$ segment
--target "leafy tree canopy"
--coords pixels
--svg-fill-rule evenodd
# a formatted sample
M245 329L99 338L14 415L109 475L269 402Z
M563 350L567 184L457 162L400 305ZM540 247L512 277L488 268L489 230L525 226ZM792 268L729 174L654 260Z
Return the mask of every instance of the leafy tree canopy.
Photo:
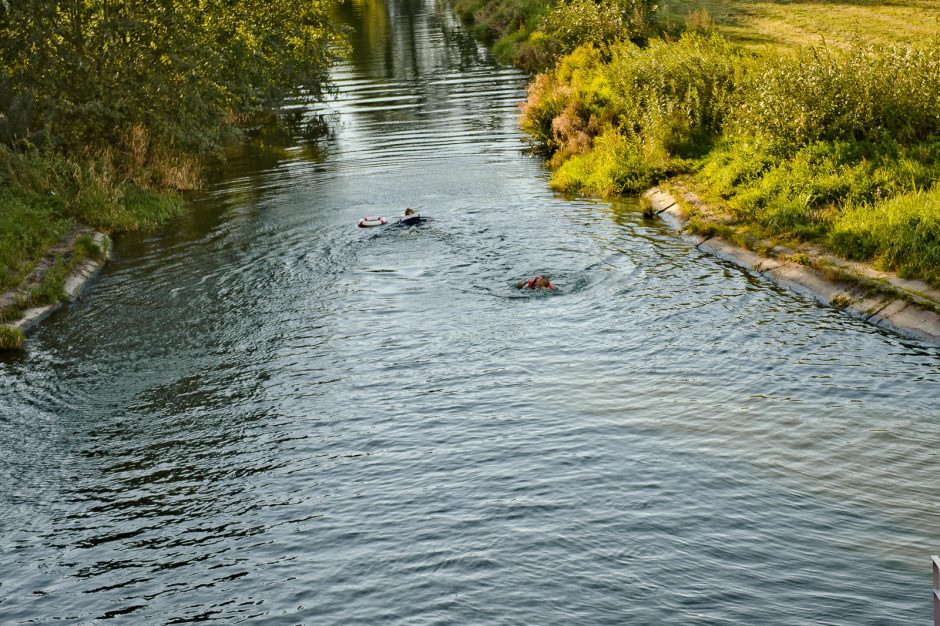
M300 93L319 95L327 83L329 67L343 51L343 34L330 18L331 0L45 0L0 0L0 141L7 144L49 145L70 155L105 146L124 146L131 131L143 129L151 141L174 146L181 151L197 153L215 148L235 121L243 120Z

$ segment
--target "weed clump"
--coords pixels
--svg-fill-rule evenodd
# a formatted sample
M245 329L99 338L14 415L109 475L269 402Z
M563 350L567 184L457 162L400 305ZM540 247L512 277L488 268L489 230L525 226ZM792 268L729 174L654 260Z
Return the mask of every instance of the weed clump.
M87 259L98 261L104 260L105 250L95 242L92 236L86 234L77 237L74 246L74 254L76 261L81 261Z
M24 317L25 312L22 306L18 305L0 308L0 323L10 322L19 320Z
M25 342L25 336L19 329L4 325L0 325L0 350L8 351L11 350L21 350Z
M52 265L46 270L38 284L30 290L27 305L32 306L40 306L58 303L66 300L66 295L64 289L64 283L72 266L61 257L58 257Z

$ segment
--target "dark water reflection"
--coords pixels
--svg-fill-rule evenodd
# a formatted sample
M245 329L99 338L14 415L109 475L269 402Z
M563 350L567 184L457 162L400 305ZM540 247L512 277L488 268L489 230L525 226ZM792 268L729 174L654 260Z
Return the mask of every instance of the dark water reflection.
M350 3L343 15L357 26L353 60L337 72L338 96L327 106L304 112L292 136L264 136L231 159L193 213L155 236L122 239L114 261L86 300L57 316L31 339L28 356L0 361L0 622L255 623L912 624L930 619L929 557L940 541L936 479L940 441L938 352L822 308L701 253L658 224L643 220L635 205L566 200L549 194L541 164L521 154L515 105L524 95L524 76L492 65L440 4L414 1ZM418 229L356 230L362 215L393 214L409 204L436 220ZM549 275L561 288L554 296L519 294L511 284L536 272ZM322 113L333 125L322 139L302 129Z

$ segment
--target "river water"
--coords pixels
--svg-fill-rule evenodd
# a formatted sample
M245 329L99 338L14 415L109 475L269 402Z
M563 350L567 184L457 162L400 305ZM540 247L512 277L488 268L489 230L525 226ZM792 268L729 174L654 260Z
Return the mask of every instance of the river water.
M526 78L491 62L443 5L427 0L369 0L344 6L343 18L356 25L353 56L336 74L337 93L326 106L301 107L294 132L260 138L228 161L190 213L158 233L120 239L114 259L83 301L54 316L30 338L28 354L0 360L0 624L120 622L131 624L218 623L298 624L912 624L930 621L930 553L940 552L940 350L868 326L701 252L658 222L643 220L634 202L608 203L553 196L541 161L527 155L515 120ZM362 215L395 214L407 205L434 219L418 228L355 228ZM554 294L520 293L512 282L545 273L560 286Z

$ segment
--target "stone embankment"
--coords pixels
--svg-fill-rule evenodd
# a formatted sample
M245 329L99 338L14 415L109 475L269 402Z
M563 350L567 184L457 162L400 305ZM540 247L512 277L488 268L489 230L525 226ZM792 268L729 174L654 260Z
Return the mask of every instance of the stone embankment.
M68 302L73 302L81 297L82 290L101 270L111 255L111 239L101 232L77 232L50 253L24 285L17 289L0 295L0 305L14 303L25 295L31 286L38 283L44 271L51 262L52 255L59 247L70 250L77 236L81 234L89 234L93 242L102 253L100 259L87 259L77 264L66 278L62 288L66 299L55 303L26 309L21 319L2 324L2 326L24 333L28 332L58 309Z
M869 265L841 259L811 246L794 249L757 242L759 252L718 236L708 236L685 232L686 236L699 248L766 277L783 286L884 328L940 346L940 292L923 282L901 278L894 274L877 270ZM708 214L707 209L692 192L679 192L675 195L657 187L649 190L644 195L652 206L652 212L680 231L685 231L692 211Z

